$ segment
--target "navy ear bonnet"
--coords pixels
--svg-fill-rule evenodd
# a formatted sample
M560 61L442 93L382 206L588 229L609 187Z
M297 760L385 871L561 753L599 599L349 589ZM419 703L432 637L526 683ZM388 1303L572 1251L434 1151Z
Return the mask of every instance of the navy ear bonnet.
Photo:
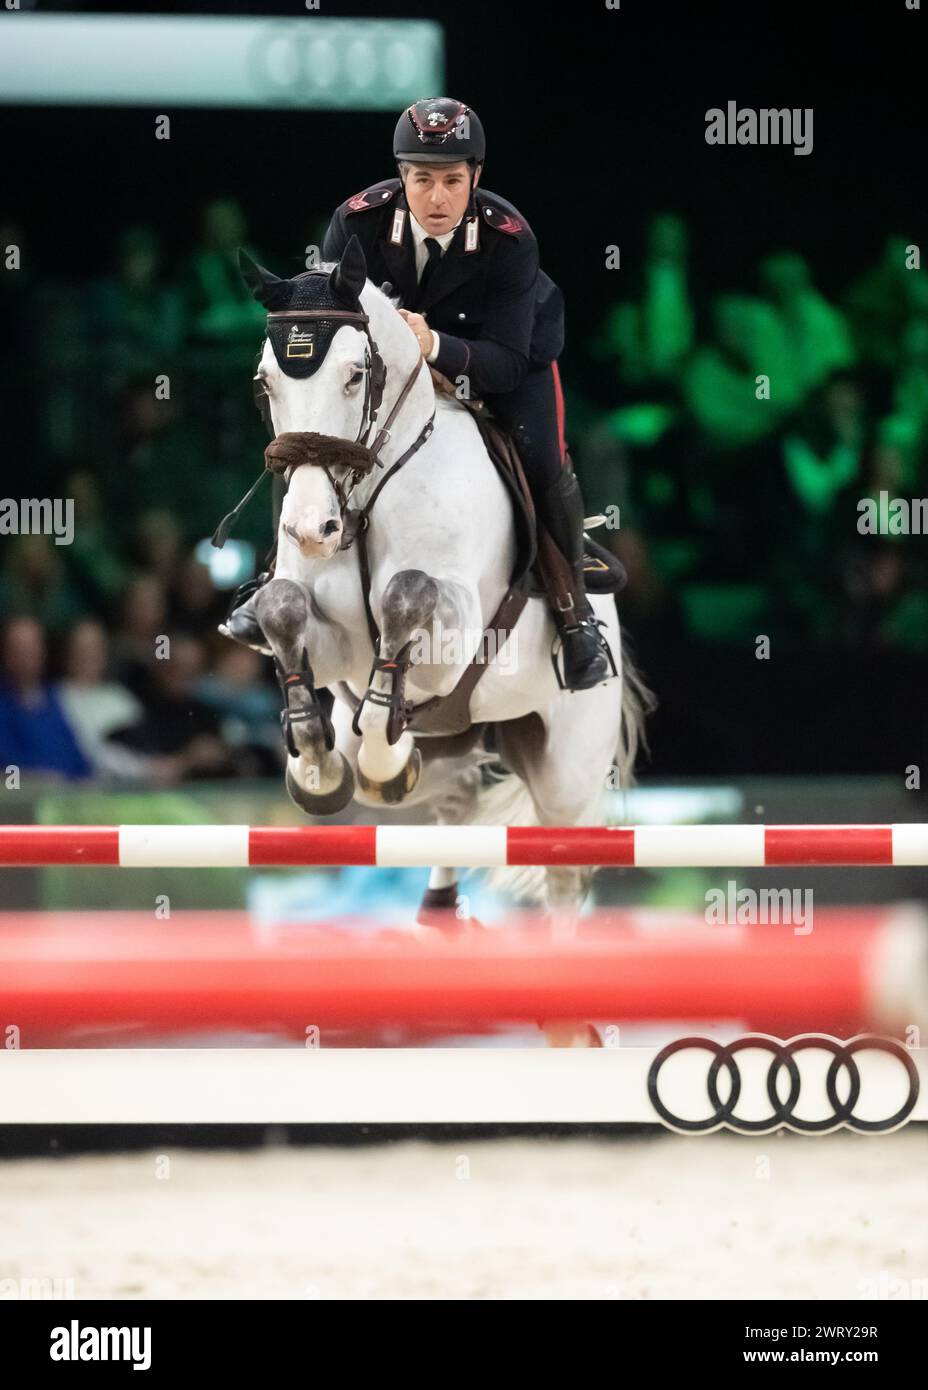
M281 370L289 377L301 379L312 376L324 360L336 332L346 324L341 319L295 319L289 322L284 318L269 321L266 332ZM305 273L289 281L281 281L279 288L287 293L275 294L269 307L276 312L285 314L288 310L323 309L359 309L359 305L339 297L333 289L331 276L326 272L313 271Z

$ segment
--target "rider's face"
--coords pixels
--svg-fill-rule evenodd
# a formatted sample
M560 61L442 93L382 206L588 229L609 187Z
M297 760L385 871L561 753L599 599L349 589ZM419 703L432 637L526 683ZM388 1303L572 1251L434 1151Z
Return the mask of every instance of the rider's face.
M414 164L405 170L404 187L409 208L419 224L431 235L438 237L452 230L462 218L466 210L470 192L470 169L466 161L454 165ZM479 179L479 168L475 174L474 183Z

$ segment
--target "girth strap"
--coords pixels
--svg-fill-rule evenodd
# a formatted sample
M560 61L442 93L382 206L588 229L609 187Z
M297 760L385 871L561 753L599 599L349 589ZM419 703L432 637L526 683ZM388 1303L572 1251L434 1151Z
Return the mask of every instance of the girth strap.
M407 726L413 733L428 733L453 734L462 732L470 726L470 699L478 683L489 666L491 652L498 652L515 627L526 605L528 596L524 586L520 585L507 591L493 617L486 626L476 653L453 690L446 696L434 696L420 705L411 708Z

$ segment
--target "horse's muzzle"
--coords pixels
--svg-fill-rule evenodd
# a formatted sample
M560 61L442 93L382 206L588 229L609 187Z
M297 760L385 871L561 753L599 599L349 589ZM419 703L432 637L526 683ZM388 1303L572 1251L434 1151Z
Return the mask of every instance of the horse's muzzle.
M282 528L285 535L295 544L302 554L308 558L329 558L340 546L343 528L341 520L336 518L329 518L319 525L293 525L286 522Z

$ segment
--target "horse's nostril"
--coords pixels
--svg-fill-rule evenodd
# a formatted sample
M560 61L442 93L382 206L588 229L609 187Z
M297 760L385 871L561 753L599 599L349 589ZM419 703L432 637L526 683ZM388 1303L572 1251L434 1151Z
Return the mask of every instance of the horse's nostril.
M330 519L325 524L323 528L323 535L327 537L331 535L340 529L340 522L335 519Z

